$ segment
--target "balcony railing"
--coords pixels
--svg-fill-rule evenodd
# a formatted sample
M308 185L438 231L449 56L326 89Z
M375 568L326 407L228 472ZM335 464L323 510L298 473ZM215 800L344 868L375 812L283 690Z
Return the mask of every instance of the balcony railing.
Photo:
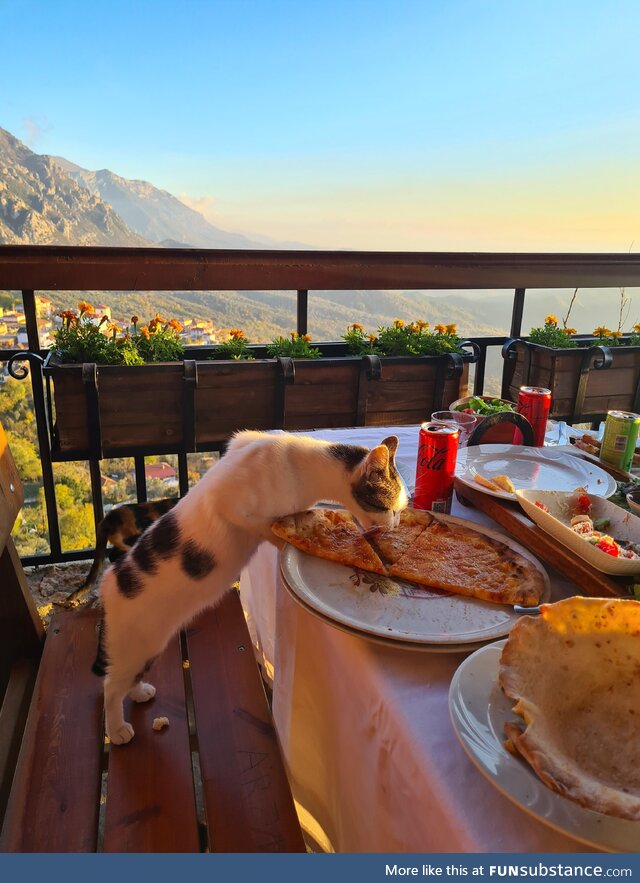
M366 291L380 289L467 290L514 289L509 336L520 337L526 289L610 288L640 286L640 255L628 254L525 254L229 250L91 248L47 246L0 246L0 289L21 291L25 313L28 350L43 356L36 317L36 293L61 290L88 291L215 291L288 290L297 292L296 328L301 335L308 332L308 304L314 290ZM50 554L23 559L25 564L81 560L88 556L87 549L62 552L41 364L35 360L30 367L50 543ZM506 336L468 338L480 348L474 374L474 393L483 394L488 348L503 346ZM95 518L99 522L103 512L99 460L88 460ZM146 500L144 453L134 457L138 500ZM177 450L180 493L188 489L186 452ZM20 351L0 350L0 360L6 361ZM340 344L331 344L338 354Z

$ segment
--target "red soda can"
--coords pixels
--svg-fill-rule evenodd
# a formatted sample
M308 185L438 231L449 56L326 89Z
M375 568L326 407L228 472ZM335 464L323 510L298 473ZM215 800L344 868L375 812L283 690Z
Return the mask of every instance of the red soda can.
M533 446L543 446L551 403L551 391L545 388L522 386L519 391L517 411L529 421L533 429Z
M413 500L414 508L446 513L450 513L459 436L459 429L452 424L436 423L423 423L420 428L416 472L415 490Z

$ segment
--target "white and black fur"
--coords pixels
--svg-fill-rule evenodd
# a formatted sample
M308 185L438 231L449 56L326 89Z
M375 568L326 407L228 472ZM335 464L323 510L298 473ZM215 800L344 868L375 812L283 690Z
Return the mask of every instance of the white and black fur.
M135 733L123 716L123 701L126 695L141 703L155 696L155 688L142 677L176 632L203 609L216 604L238 576L259 543L265 540L278 543L269 526L276 519L309 508L320 501L332 501L351 511L363 528L397 526L400 512L407 504L407 497L393 461L399 440L394 435L372 449L283 434L264 434L250 431L238 433L231 441L226 454L175 507L156 521L141 537L132 550L107 571L100 586L105 619L100 634L100 648L94 671L105 674L104 693L107 736L114 745L128 743Z

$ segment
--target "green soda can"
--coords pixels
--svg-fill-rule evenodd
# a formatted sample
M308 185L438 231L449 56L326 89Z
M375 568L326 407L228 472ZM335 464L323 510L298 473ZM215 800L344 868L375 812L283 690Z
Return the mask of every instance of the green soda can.
M624 471L629 471L631 467L640 425L640 415L623 411L613 410L608 412L606 420L600 455L603 460Z

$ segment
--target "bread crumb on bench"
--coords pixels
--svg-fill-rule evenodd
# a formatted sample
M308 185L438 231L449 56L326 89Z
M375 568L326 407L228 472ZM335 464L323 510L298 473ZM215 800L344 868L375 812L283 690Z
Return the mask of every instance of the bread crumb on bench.
M153 730L160 731L164 728L169 726L169 721L168 717L160 717L154 719L152 725Z

